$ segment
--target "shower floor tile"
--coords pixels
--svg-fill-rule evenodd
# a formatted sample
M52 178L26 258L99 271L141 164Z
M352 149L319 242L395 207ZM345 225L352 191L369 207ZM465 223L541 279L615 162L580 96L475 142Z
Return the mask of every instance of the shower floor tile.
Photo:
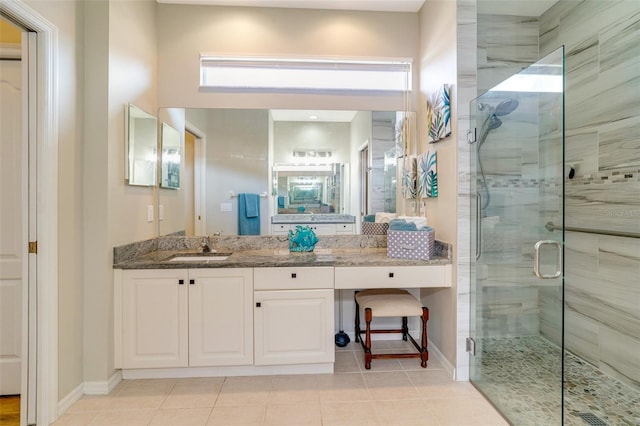
M516 424L523 425L560 424L561 382L561 360L559 348L540 337L497 338L481 339L479 347L481 356L477 361L482 371L482 377L475 381L480 390L491 399L499 410ZM640 391L605 374L592 365L565 351L565 415L564 424L584 426L588 424L579 414L590 413L609 425L640 425Z

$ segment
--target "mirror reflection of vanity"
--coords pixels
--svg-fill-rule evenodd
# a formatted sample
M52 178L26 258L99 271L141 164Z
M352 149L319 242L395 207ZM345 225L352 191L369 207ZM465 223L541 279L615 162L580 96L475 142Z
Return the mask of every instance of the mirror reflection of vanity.
M342 233L355 233L361 214L361 176L360 161L367 161L364 172L368 181L368 204L377 211L395 207L396 187L388 184L396 181L395 167L388 168L389 159L385 160L385 153L397 151L396 126L399 112L222 109L167 108L160 111L159 116L174 128L195 134L194 157L189 158L187 146L183 146L182 176L191 174L194 181L193 188L170 191L159 188L159 208L163 218L159 223L159 235L184 232L187 227L189 204L194 203L195 235L237 235L238 193L259 194L261 235L279 234L298 223L330 224L327 228L336 229L337 224L343 223ZM322 229L319 234L341 232ZM189 201L186 192L192 192L194 201Z

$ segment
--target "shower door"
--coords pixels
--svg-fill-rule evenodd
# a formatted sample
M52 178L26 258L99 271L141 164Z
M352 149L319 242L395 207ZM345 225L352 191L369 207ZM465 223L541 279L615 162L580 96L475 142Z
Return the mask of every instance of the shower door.
M563 172L564 137L563 122L563 50L559 50L497 85L471 103L471 131L469 137L471 148L472 232L471 305L470 374L472 382L511 423L521 425L562 425L563 282L562 271L564 177Z

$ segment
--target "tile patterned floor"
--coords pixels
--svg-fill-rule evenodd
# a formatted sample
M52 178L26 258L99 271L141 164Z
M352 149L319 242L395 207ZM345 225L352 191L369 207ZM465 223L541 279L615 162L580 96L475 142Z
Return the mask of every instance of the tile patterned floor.
M539 337L519 337L500 339L483 339L476 348L483 354L475 360L481 365L484 380L477 381L480 388L513 423L519 425L561 425L560 416L562 391L561 386L561 367L560 348ZM590 364L567 352L565 352L565 425L585 426L589 424L580 417L580 413L591 413L607 425L624 425L635 426L640 425L640 391L606 375Z
M178 426L201 425L320 425L324 426L339 425L419 426L462 425L502 426L507 424L502 418L471 384L451 380L436 360L431 359L427 369L421 369L418 359L373 360L371 371L363 369L362 352L353 342L345 348L337 349L335 374L139 380L124 380L108 396L85 396L74 404L55 422L54 426L79 425L174 425ZM406 349L404 342L374 342L380 350Z

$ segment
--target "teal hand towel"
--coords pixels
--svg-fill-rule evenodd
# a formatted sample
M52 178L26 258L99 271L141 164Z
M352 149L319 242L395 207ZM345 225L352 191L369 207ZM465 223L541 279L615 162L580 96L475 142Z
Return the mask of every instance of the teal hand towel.
M258 194L238 194L238 235L260 235L260 199Z
M363 218L363 222L371 222L371 223L375 222L375 214L373 215L365 215Z
M417 229L416 224L412 222L408 222L403 219L394 219L389 222L389 230L404 231L417 231Z

